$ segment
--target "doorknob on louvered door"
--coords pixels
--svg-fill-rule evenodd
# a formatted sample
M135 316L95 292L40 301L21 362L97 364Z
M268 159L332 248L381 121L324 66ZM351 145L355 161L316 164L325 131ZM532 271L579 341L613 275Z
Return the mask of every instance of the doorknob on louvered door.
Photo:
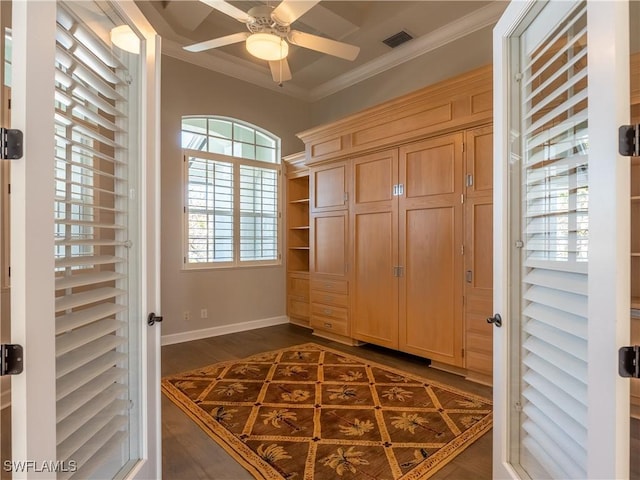
M502 319L500 315L501 314L496 313L493 317L490 317L486 319L487 323L493 324L497 327L501 327L502 325Z
M147 318L147 322L149 326L153 326L156 322L162 322L163 318L162 316L157 316L154 312L150 312Z

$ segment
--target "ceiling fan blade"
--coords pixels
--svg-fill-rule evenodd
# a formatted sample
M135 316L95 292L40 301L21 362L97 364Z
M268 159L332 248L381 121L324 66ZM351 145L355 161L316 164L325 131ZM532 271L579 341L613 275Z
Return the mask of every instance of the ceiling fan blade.
M348 60L353 60L359 55L360 47L318 36L295 30L291 30L287 38L292 44L331 55L339 57Z
M249 35L250 37L250 32L240 32L233 34L229 35L206 41L183 47L183 49L192 52L198 52L223 46L241 42L245 40Z
M199 0L203 3L241 22L247 22L251 17L247 13L232 5L222 0Z
M272 18L280 24L287 25L291 24L319 2L321 0L305 0L301 1L297 0L283 0L274 10L272 13Z
M290 68L288 62L286 58L279 61L270 61L269 64L273 80L278 83L281 83L292 79Z

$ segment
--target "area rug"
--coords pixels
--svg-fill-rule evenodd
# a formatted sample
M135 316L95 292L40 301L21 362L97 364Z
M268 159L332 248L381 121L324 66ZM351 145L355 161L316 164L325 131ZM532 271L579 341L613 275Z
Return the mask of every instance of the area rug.
M252 356L243 360L219 363L162 379L163 392L231 455L258 479L331 480L338 479L414 480L428 478L492 427L492 408L489 400L395 369L313 343L309 343Z

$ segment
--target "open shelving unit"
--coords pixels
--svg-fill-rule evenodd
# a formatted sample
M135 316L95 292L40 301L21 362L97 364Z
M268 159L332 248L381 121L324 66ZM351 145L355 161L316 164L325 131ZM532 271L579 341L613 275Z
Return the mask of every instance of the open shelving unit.
M309 266L310 244L309 203L309 171L304 163L305 157L303 152L285 157L284 161L286 166L286 184L287 206L286 210L287 230L286 242L287 262L287 313L291 322L303 326L309 327Z

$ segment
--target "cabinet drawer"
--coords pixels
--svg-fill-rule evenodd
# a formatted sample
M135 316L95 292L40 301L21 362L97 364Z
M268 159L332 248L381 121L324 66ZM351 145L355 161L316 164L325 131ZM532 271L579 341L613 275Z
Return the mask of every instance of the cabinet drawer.
M302 318L309 318L309 303L305 301L296 298L288 297L288 307L287 309L289 316L297 317Z
M325 317L312 315L311 319L309 324L312 328L324 331L335 333L341 335L348 335L347 321L338 320L333 318L327 318Z
M344 294L331 293L322 291L317 291L315 290L311 292L311 302L314 303L329 305L341 307L348 307L348 296Z
M331 292L344 294L348 293L348 281L333 280L329 280L313 279L311 282L311 290L316 291Z
M321 304L317 303L311 303L311 312L312 316L319 316L345 321L345 323L348 318L348 310L345 308L328 305Z
M294 296L300 297L305 299L309 299L309 280L306 278L288 277L288 294Z

